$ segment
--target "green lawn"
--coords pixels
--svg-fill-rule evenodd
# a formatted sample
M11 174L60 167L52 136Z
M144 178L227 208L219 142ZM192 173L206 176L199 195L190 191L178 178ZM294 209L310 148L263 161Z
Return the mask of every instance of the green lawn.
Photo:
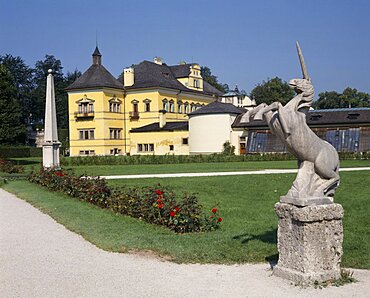
M108 175L143 174L181 173L198 172L214 172L237 171L272 169L286 169L297 168L297 161L254 161L252 162L235 162L213 163L196 163L172 164L124 165L102 166L80 166L72 167L77 174L99 175L103 176ZM370 160L343 160L341 163L341 167L355 167L370 166Z
M221 229L213 232L178 235L164 228L150 225L139 220L115 214L57 193L53 193L25 181L12 181L2 187L15 193L50 215L69 229L82 235L85 239L106 250L122 252L132 250L151 250L160 255L167 256L177 262L226 263L260 262L276 257L276 235L277 219L273 207L280 195L285 194L294 179L294 174L266 175L180 178L162 179L118 180L108 182L113 186L127 185L134 186L142 186L158 184L172 186L179 194L183 191L198 193L200 201L207 210L217 203L223 220ZM345 210L344 225L344 249L343 266L370 269L370 206L369 202L370 192L368 185L370 178L370 170L360 172L346 172L341 174L341 185L337 192L336 201L342 204Z

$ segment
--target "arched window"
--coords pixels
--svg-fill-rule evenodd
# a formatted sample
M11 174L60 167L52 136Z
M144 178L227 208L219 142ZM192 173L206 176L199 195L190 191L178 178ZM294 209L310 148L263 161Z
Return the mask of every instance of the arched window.
M167 99L163 99L162 102L162 109L168 112L169 110L168 104L168 100Z
M171 99L169 102L169 112L174 113L174 101Z

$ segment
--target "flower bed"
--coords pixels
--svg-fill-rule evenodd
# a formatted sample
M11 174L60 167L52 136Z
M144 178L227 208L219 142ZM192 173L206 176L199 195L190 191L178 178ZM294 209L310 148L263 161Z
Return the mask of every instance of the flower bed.
M10 174L17 173L23 173L24 171L24 170L23 166L19 165L14 164L16 163L3 159L0 159L0 171L5 172Z
M181 233L210 231L219 228L222 218L218 216L218 208L212 208L209 215L203 214L202 209L195 194L183 194L180 200L177 199L175 193L169 188L165 188L158 185L156 187L134 188L112 188L108 187L106 180L96 177L89 178L77 177L72 172L62 171L48 171L42 169L38 172L31 173L29 177L29 181L36 183L54 191L59 191L71 196L117 213L134 217L145 221L149 223L165 226L177 233Z

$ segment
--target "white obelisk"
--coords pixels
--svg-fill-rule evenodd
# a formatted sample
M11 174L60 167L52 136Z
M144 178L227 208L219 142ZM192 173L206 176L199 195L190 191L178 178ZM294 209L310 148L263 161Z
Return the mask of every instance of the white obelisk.
M57 126L56 113L55 96L54 85L54 81L51 68L48 71L46 93L46 106L45 111L44 132L43 155L43 167L49 169L54 168L58 168L60 164L59 159L59 148L61 144L58 139Z

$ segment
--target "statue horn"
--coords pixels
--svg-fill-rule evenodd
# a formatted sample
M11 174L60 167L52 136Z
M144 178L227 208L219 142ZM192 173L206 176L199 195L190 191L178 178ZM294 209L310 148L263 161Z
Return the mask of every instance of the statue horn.
M305 63L303 55L299 44L297 40L296 45L296 46L299 58L302 71L303 77L305 79L310 80L307 69Z

